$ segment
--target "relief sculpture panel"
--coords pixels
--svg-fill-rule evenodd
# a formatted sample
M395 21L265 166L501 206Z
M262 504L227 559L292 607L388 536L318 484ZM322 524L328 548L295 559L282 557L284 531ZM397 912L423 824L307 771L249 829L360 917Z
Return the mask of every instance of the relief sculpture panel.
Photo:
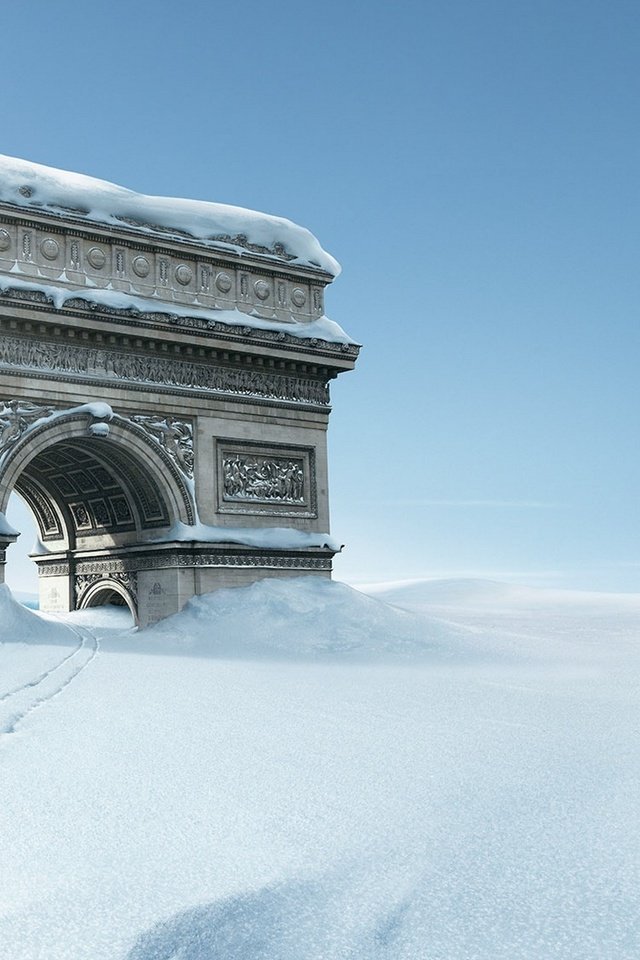
M235 455L223 459L224 497L228 500L258 500L266 502L274 501L286 503L304 504L304 473L302 460L258 458Z
M258 515L316 517L315 450L311 447L289 447L274 445L266 446L257 442L247 441L242 442L218 441L217 461L218 477L218 510L222 513L236 513Z

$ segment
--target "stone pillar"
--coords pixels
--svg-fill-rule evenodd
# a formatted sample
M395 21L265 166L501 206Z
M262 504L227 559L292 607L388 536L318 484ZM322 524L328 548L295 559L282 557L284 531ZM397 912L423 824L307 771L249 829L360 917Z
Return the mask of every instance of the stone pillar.
M4 533L0 535L0 583L5 583L6 550L9 546L17 541L19 533L13 534Z

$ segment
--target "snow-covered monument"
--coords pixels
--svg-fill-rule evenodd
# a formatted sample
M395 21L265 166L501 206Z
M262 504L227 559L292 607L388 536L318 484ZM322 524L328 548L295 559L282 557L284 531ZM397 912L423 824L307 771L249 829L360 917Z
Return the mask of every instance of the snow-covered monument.
M359 347L324 314L324 291L340 269L309 232L286 220L219 204L145 196L105 182L9 158L0 158L0 560L17 535L3 519L10 493L15 489L30 506L40 530L36 552L42 609L64 611L113 601L127 603L142 626L178 610L189 597L223 586L243 584L264 576L329 575L337 546L329 536L326 435L329 413L329 380L354 367Z

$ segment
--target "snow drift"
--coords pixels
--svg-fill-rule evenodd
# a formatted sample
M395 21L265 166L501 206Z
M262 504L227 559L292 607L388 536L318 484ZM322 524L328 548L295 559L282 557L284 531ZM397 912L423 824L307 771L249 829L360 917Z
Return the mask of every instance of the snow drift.
M148 646L218 657L357 660L398 658L402 659L447 653L459 632L451 626L444 630L442 625L367 596L341 583L314 576L304 576L290 579L266 578L246 587L223 589L191 599L180 612L141 632L139 642Z
M272 257L282 259L293 258L300 263L319 267L334 276L339 275L340 267L336 260L322 249L317 239L306 229L286 219L235 206L205 201L144 195L103 180L15 158L0 155L0 200L23 207L82 217L90 221L119 226L131 225L150 233L173 231L190 236L200 241L230 247L241 247L247 242L262 248Z
M424 612L407 612L329 581L302 578L289 581L271 580L197 599L172 620L140 633L106 637L90 610L69 618L78 649L39 643L3 643L12 656L1 664L25 675L21 687L0 669L0 833L4 842L0 866L0 934L3 956L18 960L420 960L635 960L640 952L637 916L640 756L637 746L640 598L580 597L483 584L413 585L411 601ZM0 614L33 624L33 614L15 610L4 594ZM57 657L47 670L34 657ZM399 600L397 586L379 593Z
M31 644L45 644L70 643L73 639L73 635L67 626L63 623L47 619L27 608L16 600L7 584L0 584L0 644L14 643Z

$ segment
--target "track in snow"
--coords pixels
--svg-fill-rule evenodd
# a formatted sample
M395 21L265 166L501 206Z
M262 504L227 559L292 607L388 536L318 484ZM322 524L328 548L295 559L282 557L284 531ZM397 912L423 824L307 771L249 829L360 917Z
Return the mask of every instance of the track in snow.
M26 718L34 711L56 698L94 659L99 649L97 637L88 629L68 625L70 630L80 639L77 646L56 665L28 682L0 696L0 736L12 735Z

